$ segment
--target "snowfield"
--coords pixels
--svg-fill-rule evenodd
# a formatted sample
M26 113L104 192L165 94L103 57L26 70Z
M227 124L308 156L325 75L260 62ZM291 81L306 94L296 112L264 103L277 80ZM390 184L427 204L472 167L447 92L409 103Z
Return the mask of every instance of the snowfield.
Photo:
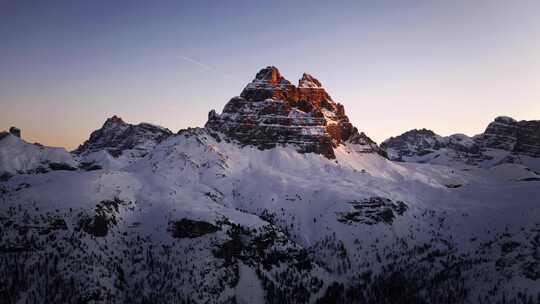
M0 294L7 303L96 302L257 303L375 303L379 302L408 303L415 299L420 303L495 303L507 299L527 299L540 294L540 176L524 164L504 164L491 167L392 162L374 153L357 153L358 148L349 143L337 147L333 161L318 154L296 152L294 147L282 146L266 150L236 144L219 134L202 129L187 129L157 144L144 155L112 157L104 151L74 157L63 149L36 146L10 135L0 141L0 171L5 173L0 186Z

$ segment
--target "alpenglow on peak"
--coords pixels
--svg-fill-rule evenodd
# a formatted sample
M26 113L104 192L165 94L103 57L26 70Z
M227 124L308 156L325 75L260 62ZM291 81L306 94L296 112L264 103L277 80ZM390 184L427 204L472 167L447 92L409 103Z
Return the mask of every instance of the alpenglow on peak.
M343 105L334 101L322 86L321 82L311 75L304 73L296 86L282 76L277 68L269 65L258 72L252 82L245 87L239 96L232 98L225 106L221 114L217 114L213 109L209 114L207 128L220 132L244 145L252 145L264 150L281 145L289 144L295 146L299 153L317 153L331 159L335 158L334 149L341 144L355 138L354 144L363 145L367 147L363 152L379 152L377 145L366 136L358 136L359 132L350 122L345 113ZM358 138L366 138L365 142L358 142Z

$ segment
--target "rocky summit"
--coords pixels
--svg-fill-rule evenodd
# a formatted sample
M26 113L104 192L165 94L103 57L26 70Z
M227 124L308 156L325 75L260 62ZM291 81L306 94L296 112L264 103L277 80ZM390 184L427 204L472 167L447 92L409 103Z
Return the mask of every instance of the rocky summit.
M296 86L282 76L276 67L270 66L263 69L257 73L254 80L246 86L239 96L232 98L224 107L222 114L217 114L213 109L209 114L207 128L220 132L244 145L252 145L264 150L280 145L291 144L297 147L297 151L301 153L314 153L321 154L330 159L335 159L334 149L341 144L354 139L354 144L360 144L364 147L363 152L379 152L376 144L364 134L360 134L356 128L350 123L345 113L343 105L334 101L316 78L308 74L304 73Z
M115 115L106 120L103 127L91 133L90 138L81 145L74 152L75 154L82 155L104 150L114 157L118 157L126 150L137 150L143 152L147 152L157 144L172 134L171 131L165 128L147 123L142 123L135 125L129 124L125 122L119 117Z
M483 134L477 137L477 141L481 143L484 146L490 148L495 148L535 157L540 157L540 120L526 121L525 120L519 121L509 117L500 116L490 123Z
M473 139L461 134L456 134L445 137L438 135L431 130L424 129L414 129L406 132L398 136L390 138L381 143L381 149L386 152L390 159L400 161L407 161L414 157L423 156L445 148L454 150L466 154L475 155L479 153L479 146L475 143Z
M499 116L488 125L484 133L471 137L461 134L456 134L449 136L443 137L430 130L424 129L408 131L398 136L387 139L381 145L381 150L387 153L388 158L392 160L410 162L417 162L447 165L452 162L475 166L491 167L506 163L516 163L525 165L538 170L540 167L536 164L540 155L540 121L518 121L512 118L504 116Z

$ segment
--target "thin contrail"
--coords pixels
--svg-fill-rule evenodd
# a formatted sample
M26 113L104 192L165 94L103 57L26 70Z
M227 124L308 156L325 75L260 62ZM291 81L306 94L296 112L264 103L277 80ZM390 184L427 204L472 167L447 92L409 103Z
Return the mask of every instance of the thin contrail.
M224 73L223 73L216 69L210 66L192 58L186 56L180 55L178 57L184 60L194 64L206 70L214 73L220 76L239 83L240 82L238 79Z

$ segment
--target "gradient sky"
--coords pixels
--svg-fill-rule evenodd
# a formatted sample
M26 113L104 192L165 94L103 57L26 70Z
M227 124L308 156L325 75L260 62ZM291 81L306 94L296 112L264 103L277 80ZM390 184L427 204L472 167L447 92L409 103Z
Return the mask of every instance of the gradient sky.
M12 125L20 127L28 141L72 149L82 142L109 117L116 114L133 123L145 121L168 127L175 132L189 126L203 126L211 109L221 110L230 97L238 95L259 69L269 65L277 66L285 77L295 84L304 71L318 78L336 101L341 102L354 125L378 142L413 128L429 128L442 135L457 133L478 134L497 115L507 115L519 119L540 119L540 1L502 0L400 1L49 1L0 0L0 131Z

